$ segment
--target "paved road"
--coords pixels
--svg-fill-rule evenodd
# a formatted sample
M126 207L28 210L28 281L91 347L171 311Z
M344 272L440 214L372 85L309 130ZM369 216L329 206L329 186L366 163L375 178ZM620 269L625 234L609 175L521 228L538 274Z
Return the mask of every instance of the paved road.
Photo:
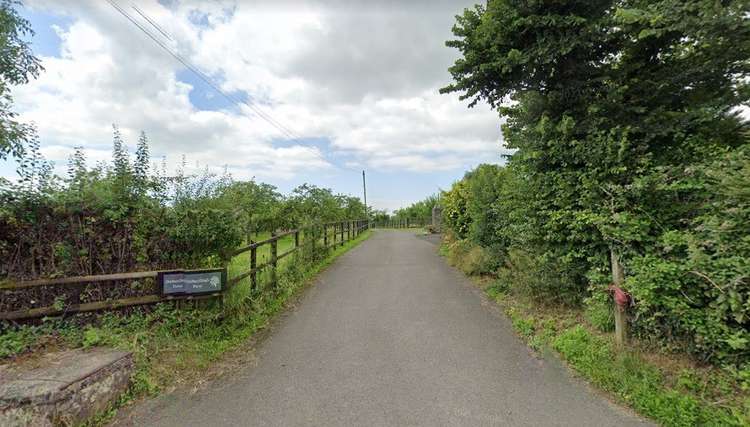
M174 426L238 426L242 425L281 426L312 425L324 426L489 425L526 426L613 426L644 425L638 419L606 401L572 378L553 356L541 361L533 356L493 305L484 303L478 292L458 272L447 266L437 254L435 243L407 231L377 231L374 236L336 261L300 301L299 307L285 318L259 347L257 365L242 368L237 374L192 396L166 397L130 421L137 425Z

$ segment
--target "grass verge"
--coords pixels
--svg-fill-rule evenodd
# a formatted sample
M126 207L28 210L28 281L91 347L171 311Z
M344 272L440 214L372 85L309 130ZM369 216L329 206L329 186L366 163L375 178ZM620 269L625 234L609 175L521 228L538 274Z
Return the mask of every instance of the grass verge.
M613 334L598 331L587 319L581 308L551 306L514 294L512 283L503 283L492 276L472 276L473 280L485 290L486 294L500 305L518 334L531 347L539 352L553 351L567 363L577 374L608 394L610 398L665 426L750 426L750 394L733 375L717 367L703 366L683 355L664 352L646 343L632 340L624 351L615 349ZM444 245L439 250L454 265L466 262Z
M153 396L181 385L201 383L242 362L242 358L247 352L243 351L238 360L222 361L222 356L245 343L257 332L267 327L272 317L284 308L286 303L303 289L324 269L338 257L369 237L372 233L366 230L360 236L330 251L324 259L311 262L300 260L285 263L278 274L278 285L268 292L250 292L249 282L234 287L225 294L223 305L220 301L197 302L177 307L173 304L160 304L149 309L139 308L127 314L113 313L102 314L96 323L83 326L72 320L47 319L42 325L8 329L0 334L0 357L11 363L16 359L37 357L46 350L68 348L85 348L97 346L106 346L133 351L136 369L131 387L112 408L89 421L86 425L102 425L112 419L118 409L140 398ZM259 283L267 283L267 277L260 276ZM285 259L295 259L296 254Z

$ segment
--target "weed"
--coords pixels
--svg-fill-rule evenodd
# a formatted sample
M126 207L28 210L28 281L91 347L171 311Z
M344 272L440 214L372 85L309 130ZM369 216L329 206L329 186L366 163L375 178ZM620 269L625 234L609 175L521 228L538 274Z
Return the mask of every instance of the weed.
M9 330L2 334L0 334L0 358L7 358L21 353L32 347L37 341L40 335L38 328L27 326L23 326L13 330Z
M585 299L585 316L589 323L600 331L603 332L610 332L614 331L614 315L613 306L607 295L602 292L592 293L591 297Z

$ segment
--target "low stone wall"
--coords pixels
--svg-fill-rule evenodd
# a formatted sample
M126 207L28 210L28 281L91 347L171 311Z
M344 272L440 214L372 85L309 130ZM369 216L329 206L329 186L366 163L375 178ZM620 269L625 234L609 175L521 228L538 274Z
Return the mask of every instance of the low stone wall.
M102 411L128 388L134 368L132 353L102 348L89 350L73 350L61 352L49 353L39 358L20 363L0 366L0 426L36 426L75 425Z

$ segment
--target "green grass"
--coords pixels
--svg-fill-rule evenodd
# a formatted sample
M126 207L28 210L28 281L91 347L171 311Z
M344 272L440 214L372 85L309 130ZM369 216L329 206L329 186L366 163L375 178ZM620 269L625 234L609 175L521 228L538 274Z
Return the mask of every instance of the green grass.
M658 368L642 361L637 354L614 351L611 340L593 334L583 326L579 325L562 331L552 341L552 345L574 369L599 387L615 395L641 413L667 426L736 426L747 425L748 419L740 413L704 404L696 397L683 391L666 387L664 376Z
M735 376L716 367L701 366L683 356L662 352L634 340L624 350L615 349L613 335L599 324L607 322L609 312L603 309L594 312L559 306L550 307L523 296L513 295L513 283L503 283L496 278L474 276L475 280L485 287L486 294L501 306L518 334L534 350L553 350L580 376L608 394L615 400L634 409L639 413L665 426L750 426L750 395ZM449 260L460 265L468 251L456 251L444 243L439 251Z
M742 395L735 382L728 376L717 370L699 370L684 366L678 369L677 379L669 377L677 370L655 363L635 345L632 350L616 351L612 335L596 332L595 328L580 321L583 316L578 313L565 312L558 308L552 311L529 302L523 302L491 285L486 293L500 303L518 334L535 350L551 349L557 352L573 370L618 401L665 426L750 426L750 400Z
M251 336L268 325L271 318L282 309L290 298L301 291L316 275L339 256L369 237L371 232L366 231L355 239L333 249L322 259L304 260L301 251L284 259L278 273L278 284L272 288L268 285L268 273L261 274L258 281L266 287L267 292L250 292L248 280L226 292L223 303L219 300L184 303L180 309L171 304L160 304L150 309L136 309L131 314L105 313L100 316L97 323L81 327L72 321L47 320L44 324L7 330L0 334L0 351L3 358L42 348L53 340L55 347L88 347L105 345L134 352L136 368L131 388L114 407L91 420L90 425L103 424L113 417L117 408L141 397L152 396L171 386L201 381L225 353L246 343ZM279 244L279 253L293 246L293 236ZM239 262L230 267L230 272L245 267Z

